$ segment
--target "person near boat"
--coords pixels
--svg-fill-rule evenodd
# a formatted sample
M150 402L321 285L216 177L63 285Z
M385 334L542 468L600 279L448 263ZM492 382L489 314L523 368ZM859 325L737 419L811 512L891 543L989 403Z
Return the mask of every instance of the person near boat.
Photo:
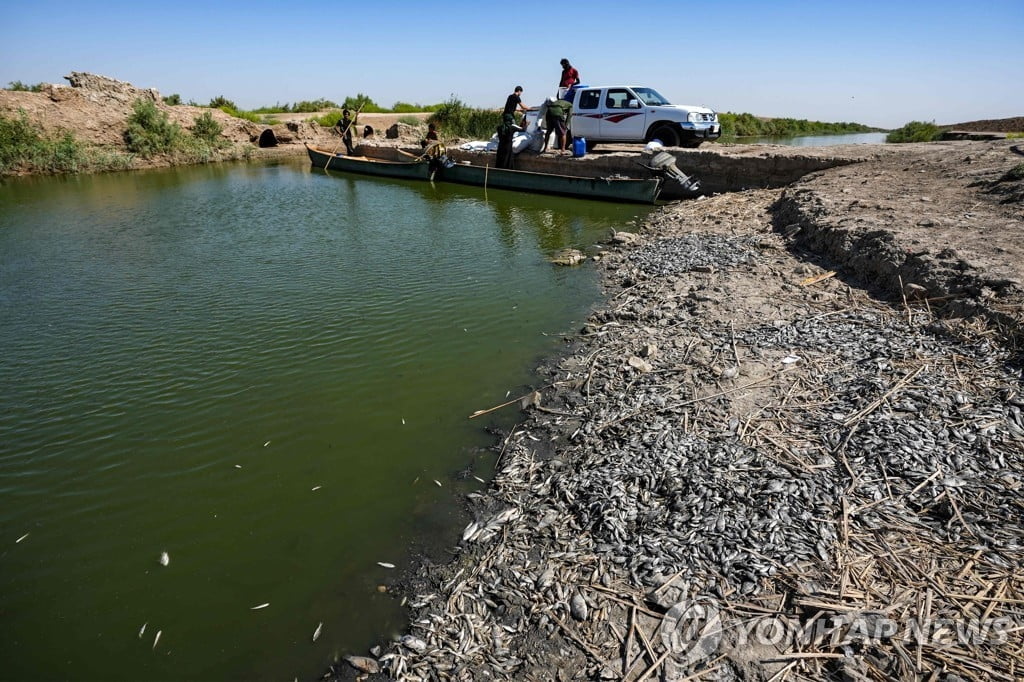
M347 108L343 110L342 118L338 120L335 126L341 135L347 151L348 156L354 155L354 148L352 140L352 128L356 124L350 110Z
M571 88L581 82L578 70L573 67L567 58L562 58L560 62L562 67L562 71L559 82L558 98L562 99Z
M513 162L514 156L512 142L513 135L517 127L515 117L516 110L520 110L525 113L530 110L522 102L521 96L523 88L517 85L514 89L513 93L508 96L503 110L501 122L497 128L498 140L496 167L501 168L513 168Z
M551 96L543 106L544 111L538 114L538 121L543 118L545 125L544 141L542 145L542 153L547 147L549 135L554 132L556 137L555 144L558 151L568 151L571 138L569 130L572 113L572 103L566 100Z

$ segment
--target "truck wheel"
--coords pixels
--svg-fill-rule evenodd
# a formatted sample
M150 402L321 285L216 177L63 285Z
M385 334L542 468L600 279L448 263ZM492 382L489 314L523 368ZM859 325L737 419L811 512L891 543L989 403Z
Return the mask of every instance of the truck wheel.
M659 139L665 146L672 147L679 146L679 135L674 128L667 126L661 126L652 131L649 137L651 139Z

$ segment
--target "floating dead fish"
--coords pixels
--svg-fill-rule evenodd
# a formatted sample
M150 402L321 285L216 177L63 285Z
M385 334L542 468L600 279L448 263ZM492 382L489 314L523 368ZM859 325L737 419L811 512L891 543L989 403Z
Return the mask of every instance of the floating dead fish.
M312 642L316 642L320 635L322 631L322 627L323 623L321 621L316 628L312 636Z
M394 569L396 565L389 563L385 562L381 562L377 561L378 565L382 567L390 569Z
M21 542L27 538L30 534L31 533L27 533L20 537L16 540L16 544L20 543Z
M438 487L442 487L442 485L438 480L434 479L434 482Z
M271 441L269 440L264 443L263 447L268 447L270 445Z
M168 566L170 561L168 553L165 551L161 553L159 559L159 563L163 566Z
M380 667L377 661L369 657L357 656L348 656L344 658L351 666L360 671L367 674L376 674L380 672Z
M143 624L138 633L138 638L142 639L142 637L145 632L148 622L147 622Z
M406 423L406 421L403 417L402 419L402 424L405 425Z
M322 486L318 485L316 486L315 486L310 490L315 491L320 490Z
M162 632L162 630L158 630L155 636L151 650L155 650L156 647L160 639Z
M267 607L271 604L269 603L264 603L253 607L252 606L250 610L259 610Z

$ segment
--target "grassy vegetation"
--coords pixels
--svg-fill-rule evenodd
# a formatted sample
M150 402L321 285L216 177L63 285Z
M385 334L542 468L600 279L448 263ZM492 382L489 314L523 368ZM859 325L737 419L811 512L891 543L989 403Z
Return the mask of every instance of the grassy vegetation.
M849 122L826 122L788 118L761 118L749 113L721 112L718 116L722 126L722 138L731 138L752 136L767 137L790 137L812 135L844 134L874 132L880 130L862 124Z
M121 170L130 166L131 160L129 156L95 147L81 142L70 132L50 137L44 135L39 128L30 122L23 110L16 119L0 114L0 175L10 174L21 170L48 173L71 173L108 170Z
M940 139L944 129L938 126L933 122L928 122L912 121L900 128L889 133L886 138L886 142L893 143L926 142Z
M501 121L501 111L473 108L469 107L453 95L437 108L429 120L439 125L446 138L454 137L474 139L489 139L495 132Z
M16 91L37 92L41 92L45 84L44 83L40 83L33 85L26 84L20 81L8 82L7 90Z
M205 112L194 120L193 125L187 132L178 125L170 121L166 112L159 110L153 101L140 99L133 104L133 114L129 117L124 139L130 151L144 158L151 158L158 155L166 155L181 163L199 163L211 160L217 151L228 146L229 142L222 137L222 127L209 112Z

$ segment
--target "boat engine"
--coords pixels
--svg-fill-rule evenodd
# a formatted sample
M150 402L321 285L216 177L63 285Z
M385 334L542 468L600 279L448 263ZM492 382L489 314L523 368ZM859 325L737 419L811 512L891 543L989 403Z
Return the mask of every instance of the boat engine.
M674 180L679 183L682 191L689 193L694 193L699 192L700 180L692 176L688 176L679 169L676 165L676 158L671 154L664 151L660 151L653 156L650 162L650 167L662 173L667 177Z

